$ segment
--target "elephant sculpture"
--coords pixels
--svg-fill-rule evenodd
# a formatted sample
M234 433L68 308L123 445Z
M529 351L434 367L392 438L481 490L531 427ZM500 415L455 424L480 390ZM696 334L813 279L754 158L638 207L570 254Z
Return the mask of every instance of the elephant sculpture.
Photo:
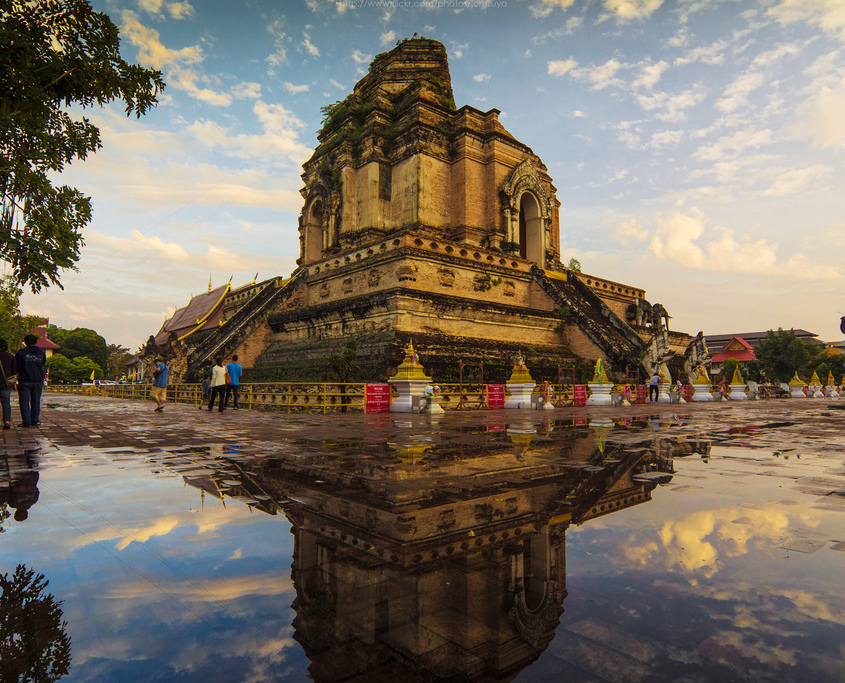
M635 303L629 304L626 310L626 317L630 322L634 322L638 326L644 326L652 320L652 306L647 300L640 298Z
M666 330L669 330L668 321L670 317L664 306L659 303L655 303L652 307L652 314L651 318L652 322L652 327L655 329L661 329L664 325Z

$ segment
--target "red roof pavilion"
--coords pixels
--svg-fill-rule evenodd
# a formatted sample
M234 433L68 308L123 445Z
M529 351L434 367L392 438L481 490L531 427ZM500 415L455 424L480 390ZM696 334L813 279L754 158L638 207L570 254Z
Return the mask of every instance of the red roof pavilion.
M710 359L712 364L719 364L731 359L741 362L754 361L758 360L754 353L752 346L742 338L734 336L724 347L721 352L715 355Z

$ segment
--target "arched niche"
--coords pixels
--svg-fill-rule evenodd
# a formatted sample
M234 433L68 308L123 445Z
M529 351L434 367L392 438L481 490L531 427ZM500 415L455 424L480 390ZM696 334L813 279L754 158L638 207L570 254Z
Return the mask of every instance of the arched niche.
M547 243L547 235L551 220L550 202L535 166L527 159L519 164L512 172L501 188L501 196L504 204L506 241L512 244L517 249L520 256L534 262L540 267L545 267L545 258Z
M521 257L534 262L542 268L544 264L544 232L544 222L541 216L538 199L530 192L523 192L520 198L519 207L519 236L518 240L519 246L519 253Z
M322 198L318 197L313 200L309 206L305 214L304 229L304 236L305 240L304 249L304 260L305 264L311 263L321 260L324 246L324 204Z

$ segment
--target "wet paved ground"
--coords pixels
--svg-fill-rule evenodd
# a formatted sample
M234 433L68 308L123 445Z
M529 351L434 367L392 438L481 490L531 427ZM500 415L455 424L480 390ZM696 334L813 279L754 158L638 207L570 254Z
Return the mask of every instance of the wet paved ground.
M41 427L4 430L0 489L11 513L0 536L0 572L11 572L18 561L45 575L64 612L73 646L69 680L368 680L405 679L622 681L717 680L842 681L845 673L845 401L805 400L518 411L450 412L439 418L415 415L293 415L228 410L222 414L171 403L159 414L151 403L45 394Z

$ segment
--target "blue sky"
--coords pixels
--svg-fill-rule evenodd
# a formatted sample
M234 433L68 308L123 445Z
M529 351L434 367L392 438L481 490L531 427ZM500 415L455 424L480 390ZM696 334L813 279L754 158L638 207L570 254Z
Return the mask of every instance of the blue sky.
M321 106L345 97L376 55L415 33L442 41L447 48L456 104L500 110L502 125L541 156L558 188L563 259L578 258L585 272L646 289L649 301L663 303L673 317L669 328L711 334L795 327L813 331L826 341L840 341L839 319L845 312L845 174L845 4L840 0L493 0L489 2L329 2L94 0L120 26L124 58L161 69L168 85L158 108L140 120L125 119L119 106L85 113L101 127L104 149L67 170L62 180L93 196L94 210L79 271L63 275L64 289L22 298L23 311L47 316L60 327L93 327L109 341L136 349L178 305L232 276L233 285L292 272L298 252L297 217L301 207L301 165L315 147Z

